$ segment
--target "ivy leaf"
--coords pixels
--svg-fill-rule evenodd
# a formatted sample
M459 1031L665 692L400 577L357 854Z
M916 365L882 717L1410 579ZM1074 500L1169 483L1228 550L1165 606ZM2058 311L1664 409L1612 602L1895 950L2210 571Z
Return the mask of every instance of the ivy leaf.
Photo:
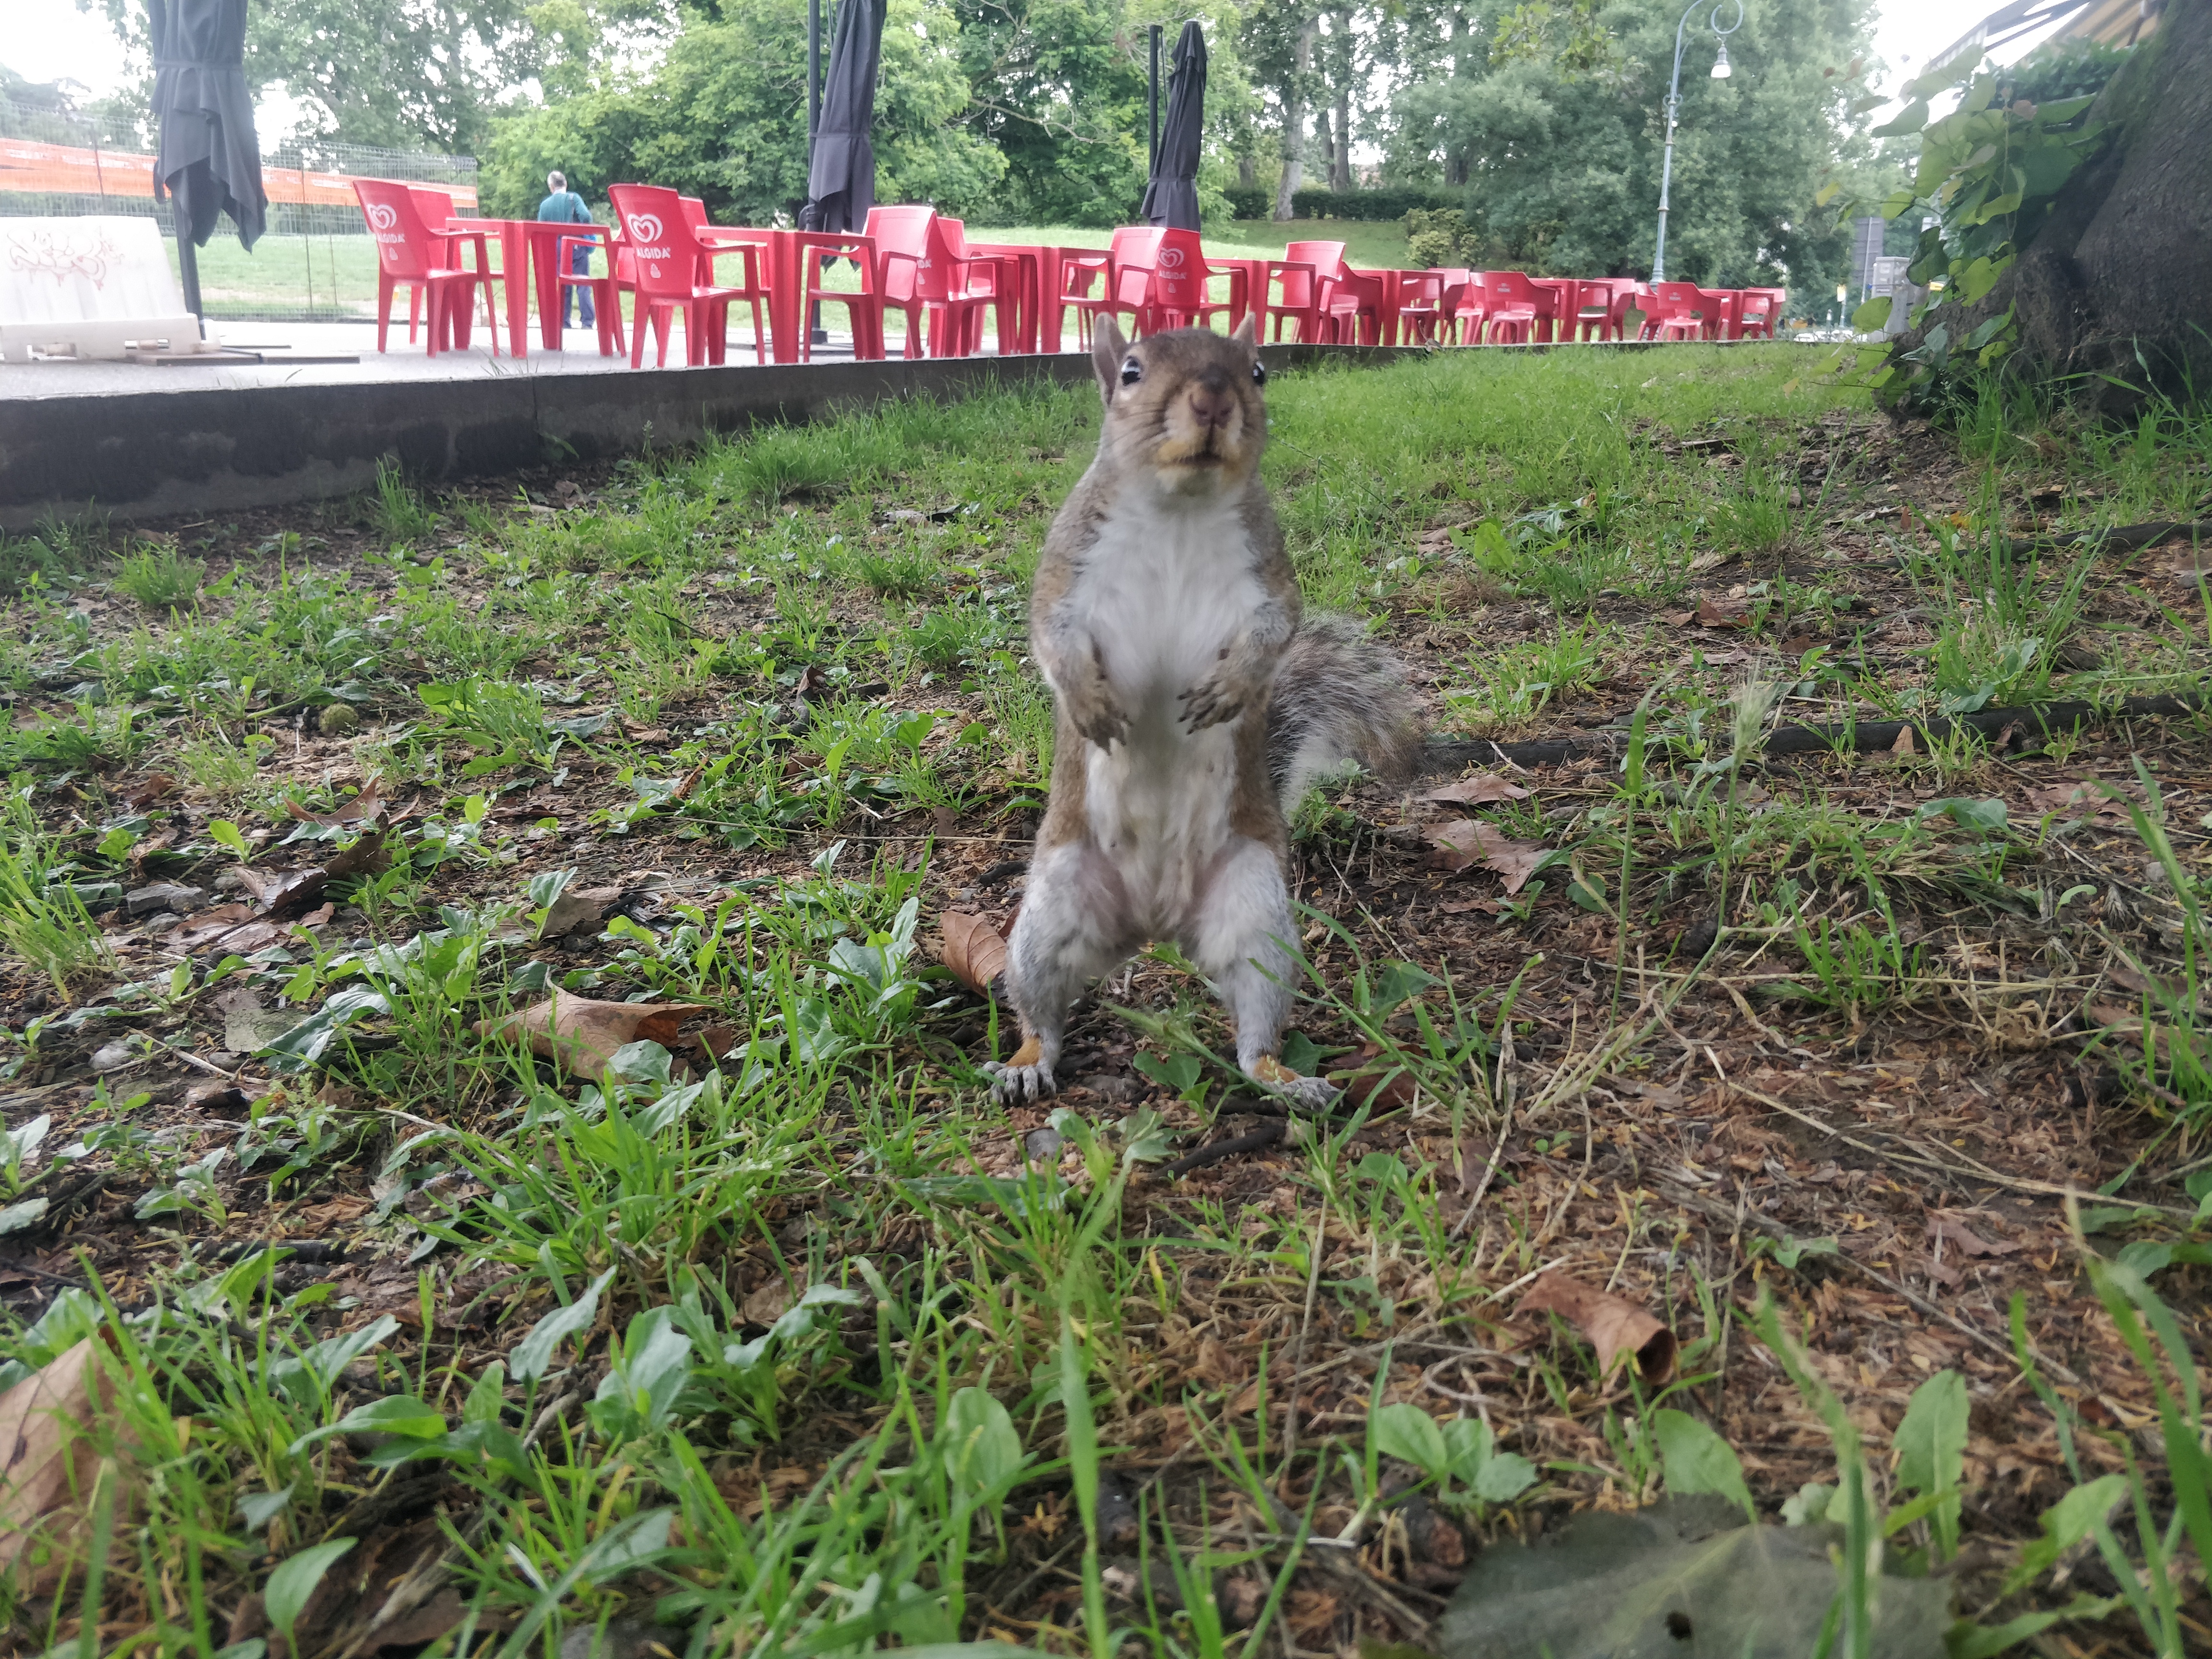
M1916 99L1888 122L1872 129L1869 136L1879 137L1909 135L1921 131L1927 123L1929 106L1923 100Z

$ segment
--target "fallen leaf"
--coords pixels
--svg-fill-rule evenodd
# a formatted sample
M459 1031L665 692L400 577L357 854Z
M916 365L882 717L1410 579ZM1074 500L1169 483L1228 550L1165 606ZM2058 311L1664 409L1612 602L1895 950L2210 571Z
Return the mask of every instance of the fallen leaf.
M167 773L156 773L150 775L121 794L120 799L134 811L141 811L173 792L177 780Z
M1384 1054L1379 1043L1364 1042L1351 1067L1330 1072L1327 1078L1342 1090L1346 1106L1379 1112L1397 1109L1411 1104L1419 1091L1413 1079L1401 1066L1390 1063L1373 1065Z
M252 908L243 903L233 902L201 912L173 936L177 943L190 947L219 938L253 917Z
M1686 626L1696 619L1696 614L1692 610L1660 613L1660 620L1669 626L1677 627Z
M747 1324L771 1325L790 1308L795 1299L791 1285L782 1278L769 1280L747 1296L742 1305L742 1316Z
M1547 859L1550 851L1540 843L1515 842L1486 822L1460 818L1430 830L1432 866L1455 872L1479 864L1501 875L1507 896L1517 893Z
M1961 1218L1952 1212L1939 1210L1931 1212L1926 1217L1926 1228L1932 1241L1948 1242L1965 1254L1975 1256L2001 1256L2016 1252L2021 1247L2014 1243L1986 1241L1972 1231Z
M1595 1349L1601 1378L1610 1374L1619 1358L1632 1355L1644 1382L1655 1387L1666 1382L1674 1373L1677 1346L1671 1333L1644 1308L1557 1271L1544 1273L1522 1297L1514 1314L1553 1311L1576 1327Z
M1701 598L1697 610L1696 619L1700 626L1710 629L1739 629L1749 627L1751 623L1750 609L1747 602L1730 599L1717 599Z
M373 779L364 788L331 813L315 813L292 801L287 801L287 811L294 820L313 823L325 828L373 824L386 806L380 794L380 781Z
M2106 793L2104 786L2097 780L2075 780L2030 787L2026 793L2030 805L2042 816L2063 815L2073 817L2092 816L2124 823L2130 819L2127 799L2117 799ZM2140 789L2124 783L2118 786L2128 797L2142 805Z
M382 829L371 829L349 847L343 849L326 860L324 868L330 879L342 879L356 876L381 873L390 866L390 855Z
M237 872L242 884L255 898L262 914L270 916L289 908L302 908L319 899L330 878L328 870L318 865L282 872L260 872L244 866Z
M699 1033L696 1042L710 1065L718 1063L738 1045L742 1034L735 1026L721 1024L714 1024L707 1026Z
M1732 551L1710 550L1694 556L1687 568L1692 574L1703 574L1723 567L1733 562L1737 556Z
M1005 972L1007 958L1007 942L984 917L970 913L947 910L941 917L943 940L939 958L959 982L978 994L987 994L989 987Z
M611 886L562 892L549 908L547 916L538 935L542 938L558 938L599 922L622 895L622 888Z
M1428 802L1473 805L1528 798L1531 791L1516 785L1500 775L1489 772L1477 772L1457 781L1430 792L1419 799Z
M1892 754L1902 757L1910 757L1915 753L1914 728L1908 723L1902 726L1889 749Z
M514 1031L527 1036L532 1052L554 1060L577 1076L595 1081L602 1077L606 1062L625 1044L642 1040L671 1045L684 1020L711 1011L705 1006L611 1003L568 995L556 990L550 1000L503 1020L489 1019L477 1023L476 1032L488 1037Z
M98 1372L93 1339L88 1336L0 1395L0 1572L15 1571L22 1594L40 1595L74 1564L88 1524L87 1509L100 1460L90 1435L94 1387L106 1398L112 1388Z

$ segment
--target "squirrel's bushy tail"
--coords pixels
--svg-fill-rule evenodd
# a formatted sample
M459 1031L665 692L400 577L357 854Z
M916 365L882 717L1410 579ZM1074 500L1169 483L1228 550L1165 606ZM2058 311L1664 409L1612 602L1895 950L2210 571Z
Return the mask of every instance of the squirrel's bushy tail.
M1369 638L1359 623L1344 617L1309 613L1288 647L1275 679L1269 707L1267 740L1270 774L1285 816L1291 815L1316 777L1355 760L1384 780L1399 780L1408 775L1423 739L1417 699L1402 665L1393 653Z

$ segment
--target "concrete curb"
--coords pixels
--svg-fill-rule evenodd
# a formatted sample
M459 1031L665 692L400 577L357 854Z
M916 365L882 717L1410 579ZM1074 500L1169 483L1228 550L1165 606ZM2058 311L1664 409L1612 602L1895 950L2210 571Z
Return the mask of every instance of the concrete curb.
M415 479L434 484L506 473L569 459L585 461L684 445L758 424L802 422L906 398L954 398L995 386L1085 381L1091 373L1087 353L1050 356L713 368L354 384L313 384L0 399L0 529L21 530L48 518L98 514L122 521L283 505L346 495L373 487L379 460L394 457ZM1284 344L1262 348L1270 371L1338 362L1365 368L1428 355L1424 349Z

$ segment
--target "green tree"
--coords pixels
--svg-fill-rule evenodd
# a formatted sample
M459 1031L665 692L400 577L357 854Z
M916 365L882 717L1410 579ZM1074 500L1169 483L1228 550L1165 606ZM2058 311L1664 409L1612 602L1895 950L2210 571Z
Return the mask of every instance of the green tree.
M508 214L535 208L547 170L561 167L586 194L599 194L609 183L633 179L667 185L702 198L717 218L758 222L795 210L805 198L808 156L805 125L805 0L748 0L716 9L687 10L662 59L647 72L518 112L499 121L482 156L487 211ZM942 0L890 0L874 135L879 201L932 201L954 215L984 205L1006 170L1006 161L964 121L969 94L959 54L957 19Z
M1468 187L1470 218L1510 248L1517 262L1558 272L1648 272L1652 258L1666 98L1680 7L1671 0L1576 0L1576 3L1480 0L1459 10L1450 72L1407 88L1398 98L1392 146L1401 175L1428 167ZM1776 282L1784 271L1794 291L1808 295L1832 286L1849 258L1849 233L1814 204L1815 191L1840 167L1863 166L1871 153L1850 111L1866 53L1869 0L1745 0L1745 22L1729 40L1733 76L1712 81L1713 44L1698 12L1687 32L1668 231L1668 275L1720 286Z

